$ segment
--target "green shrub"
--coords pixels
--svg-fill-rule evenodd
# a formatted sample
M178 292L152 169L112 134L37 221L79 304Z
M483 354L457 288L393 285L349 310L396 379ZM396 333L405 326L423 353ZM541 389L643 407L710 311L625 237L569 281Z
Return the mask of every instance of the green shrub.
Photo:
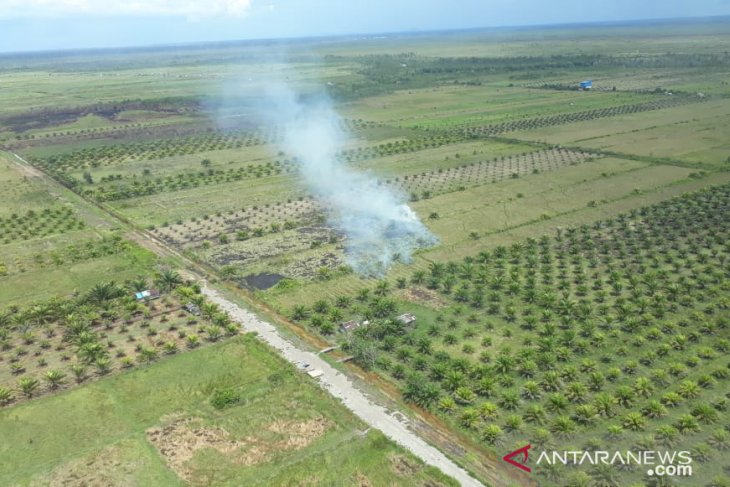
M240 401L241 397L239 392L233 389L227 388L229 389L224 389L216 390L213 395L211 399L211 404L217 409L223 409L232 406L236 404Z

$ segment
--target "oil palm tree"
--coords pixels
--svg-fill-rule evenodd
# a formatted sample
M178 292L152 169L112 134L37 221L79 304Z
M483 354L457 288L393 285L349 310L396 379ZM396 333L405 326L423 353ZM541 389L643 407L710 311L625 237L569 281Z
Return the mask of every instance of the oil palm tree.
M142 276L129 280L128 287L134 292L140 292L148 289L148 285L146 277L140 277Z
M661 402L665 405L669 407L675 407L679 405L683 400L682 396L675 392L668 392L661 396Z
M101 343L94 341L87 341L80 346L77 352L78 357L82 360L87 364L93 363L98 359L106 357L107 351Z
M718 421L718 414L716 410L710 405L706 403L698 403L691 409L690 414L694 417L701 423L705 424L709 424Z
M531 400L536 400L540 398L542 394L539 385L534 381L528 381L523 384L521 391L521 395L524 399Z
M82 364L74 364L70 368L74 376L77 383L83 382L87 377L87 367Z
M164 269L158 273L155 279L155 284L162 290L166 292L170 292L171 291L183 282L182 278L179 273L173 270L169 269Z
M466 377L462 371L452 369L447 372L442 383L445 388L450 391L454 391L466 383Z
M18 384L19 388L24 395L28 398L32 398L39 386L39 382L37 379L29 377L24 377L19 380Z
M148 366L152 362L157 359L158 355L158 351L152 347L143 347L139 353L139 360L145 362Z
M659 444L665 447L673 447L677 445L680 433L676 428L670 425L662 425L658 427L654 436Z
M566 390L566 395L569 400L574 403L580 403L584 402L589 390L587 388L582 382L575 381L567 385Z
M389 283L385 280L380 280L376 285L374 289L374 293L379 296L383 296L387 295L390 288Z
M579 424L584 425L588 425L593 423L598 417L598 411L593 405L589 404L583 404L576 407L575 413L573 417L575 421Z
M689 380L685 380L680 383L678 390L678 394L687 399L691 399L695 398L699 396L701 391L700 386L696 382Z
M99 375L104 375L108 374L111 370L112 366L110 359L104 356L96 359L94 363L95 366Z
M513 414L505 417L505 422L504 429L509 432L521 431L523 427L523 420L519 415Z
M650 397L653 391L653 387L650 380L644 377L640 377L635 380L633 386L633 390L637 395L642 396L646 398Z
M503 409L512 410L517 409L520 403L520 399L518 393L514 391L506 390L508 391L504 391L499 399L499 404Z
M494 424L491 424L484 427L481 432L481 436L482 440L491 445L496 445L500 443L503 435L503 431L499 426Z
M202 315L209 320L212 320L220 311L220 307L216 304L211 302L207 302L202 305L201 311Z
M121 296L125 293L114 281L109 281L107 282L102 282L98 283L89 290L86 295L86 300L94 304L98 305Z
M56 370L50 370L45 373L44 378L48 383L51 390L55 390L65 381L66 374L60 371Z
M292 319L295 321L300 321L306 319L309 314L309 310L306 306L302 304L297 304L299 305L295 305L292 311Z
M0 386L0 406L4 406L8 404L12 401L13 397L13 395L12 391L8 388Z
M457 403L464 405L472 404L476 398L476 394L469 388L463 385L454 391L454 398Z
M541 405L537 404L532 405L528 406L523 415L523 419L527 422L541 425L545 423L546 419L546 413L544 409Z
M635 394L634 390L630 387L626 386L619 386L615 392L615 396L618 404L626 408L630 407L633 403L635 398Z
M668 414L667 408L657 400L651 400L641 409L641 413L647 418L654 419L662 417Z
M634 412L629 412L624 418L622 422L623 427L630 430L635 431L643 430L646 425L646 421L644 417L640 413Z
M719 451L727 451L730 447L730 434L727 430L723 429L720 429L713 431L710 437L707 441L709 445Z
M547 392L555 392L560 390L563 386L562 380L559 373L556 371L548 370L543 376L543 378L540 384L543 389Z
M577 427L574 421L569 417L565 415L558 416L551 424L550 427L551 432L557 436L563 438L567 438L577 431Z
M613 441L619 439L623 434L623 427L618 424L612 424L607 427L606 431L606 435L605 435L607 439Z
M612 465L602 464L597 464L590 473L592 479L591 484L592 487L619 487L621 484L617 470Z
M568 408L569 402L567 398L563 394L559 393L554 393L549 396L545 407L549 411L555 413L561 413L565 412Z

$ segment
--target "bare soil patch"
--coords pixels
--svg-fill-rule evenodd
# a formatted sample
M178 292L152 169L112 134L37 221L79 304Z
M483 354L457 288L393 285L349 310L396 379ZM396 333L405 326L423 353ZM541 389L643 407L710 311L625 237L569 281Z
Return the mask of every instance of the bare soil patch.
M134 470L144 467L133 462L119 460L123 455L117 447L108 447L94 454L64 464L55 469L50 475L50 482L40 481L30 485L48 485L52 487L106 487L111 485L130 486L134 484L133 477Z
M369 478L362 473L358 471L355 475L355 485L359 487L373 487L373 483L371 482Z
M410 477L417 473L422 467L414 462L410 460L406 457L402 455L393 455L390 457L391 467L392 471L396 474L402 477Z
M284 278L282 275L273 273L259 273L261 274L250 275L243 278L243 281L250 287L261 290L265 290L270 288L277 284L280 280Z
M323 417L302 422L282 420L278 420L265 426L260 430L276 433L283 438L272 441L255 435L239 439L231 438L229 432L219 427L207 427L202 425L202 420L198 418L186 418L175 420L165 426L152 428L147 431L147 438L158 450L170 468L182 479L194 483L195 477L194 467L189 463L200 449L213 448L236 464L250 466L268 461L276 452L298 450L307 446L324 433L331 426L331 422Z
M182 478L186 480L190 479L192 472L187 465L197 451L206 448L212 448L224 454L230 455L246 443L231 440L227 431L221 428L197 426L201 420L193 418L187 418L174 421L166 426L159 428L153 428L147 431L147 437L155 446L171 468Z
M445 487L445 485L440 482L430 479L424 480L421 484L422 487Z
M427 289L418 287L411 287L403 290L401 293L402 298L415 303L427 305L436 308L443 308L449 305L437 293Z
M267 430L289 437L279 443L279 449L283 445L287 450L292 449L300 449L309 445L315 439L322 435L330 426L330 421L324 418L318 418L302 422L278 420L272 423L266 427Z

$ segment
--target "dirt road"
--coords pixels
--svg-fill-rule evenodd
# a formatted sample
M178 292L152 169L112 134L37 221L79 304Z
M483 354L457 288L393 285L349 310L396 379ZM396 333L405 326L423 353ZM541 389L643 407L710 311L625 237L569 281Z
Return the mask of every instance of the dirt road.
M379 430L392 440L408 450L428 464L435 467L455 479L463 486L484 486L438 450L427 443L408 427L407 419L399 413L392 414L383 407L370 401L345 375L335 369L316 354L299 348L281 336L273 325L261 320L252 313L242 308L223 297L215 290L206 285L203 289L203 293L210 301L214 302L227 312L247 331L256 332L261 339L276 350L286 359L295 364L306 363L310 364L310 369L317 369L323 373L317 379L322 387L341 400L343 404L368 425Z

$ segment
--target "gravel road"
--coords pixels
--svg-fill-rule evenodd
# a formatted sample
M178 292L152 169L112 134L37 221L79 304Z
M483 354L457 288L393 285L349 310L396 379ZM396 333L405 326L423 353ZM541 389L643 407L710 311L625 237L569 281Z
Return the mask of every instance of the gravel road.
M436 467L466 487L484 487L482 483L472 477L438 450L427 443L408 427L407 417L398 412L390 412L385 408L371 401L343 374L332 367L314 353L300 349L280 335L274 326L261 320L252 313L242 308L223 297L215 290L205 286L201 292L227 312L249 332L256 332L261 339L280 352L283 357L294 364L306 363L310 364L310 369L318 369L323 373L317 379L322 387L335 397L339 398L345 406L368 425L381 431L388 437L423 460L426 464ZM62 191L67 190L35 168L17 154L11 153L17 160L17 164L27 176L40 178ZM169 249L160 247L147 236L140 234L135 240L160 255L180 255ZM94 213L88 212L93 221L100 219ZM92 206L81 205L85 210ZM112 219L117 220L115 215L109 214Z
M383 407L372 402L343 374L335 369L314 353L300 349L280 335L274 326L257 318L254 314L242 308L223 297L215 290L205 286L202 291L209 300L217 304L224 310L248 332L256 332L261 339L277 350L287 360L295 364L306 363L310 364L310 369L318 369L323 373L317 379L322 387L335 397L340 399L345 406L368 425L381 431L389 438L414 454L427 464L435 467L456 480L463 486L484 487L481 483L472 477L438 450L427 443L408 427L407 418L397 412L393 414Z

